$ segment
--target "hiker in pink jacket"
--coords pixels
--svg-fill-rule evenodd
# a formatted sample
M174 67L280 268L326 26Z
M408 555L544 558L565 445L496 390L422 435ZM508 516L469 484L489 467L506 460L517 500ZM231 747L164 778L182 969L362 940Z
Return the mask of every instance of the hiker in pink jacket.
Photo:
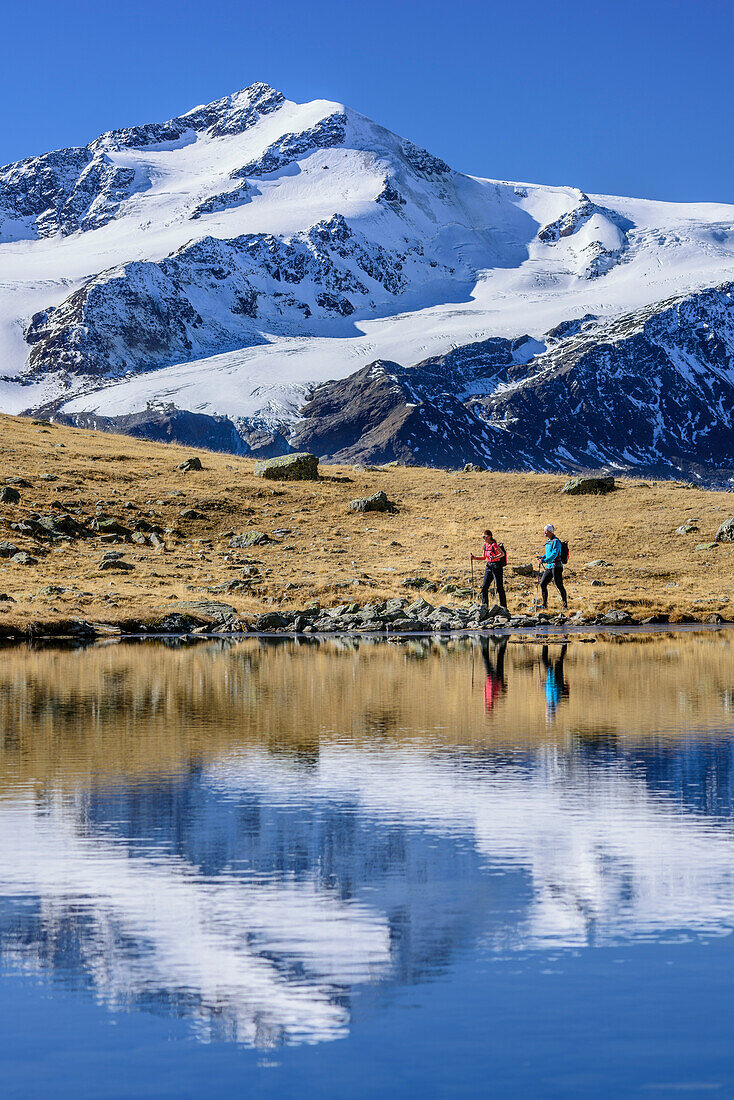
M486 565L481 591L481 601L484 607L488 606L488 595L490 586L494 581L496 585L498 601L501 607L507 608L506 596L503 581L503 572L505 557L504 551L494 539L491 530L485 530L484 535L483 553L479 556L471 555L472 560L485 561Z

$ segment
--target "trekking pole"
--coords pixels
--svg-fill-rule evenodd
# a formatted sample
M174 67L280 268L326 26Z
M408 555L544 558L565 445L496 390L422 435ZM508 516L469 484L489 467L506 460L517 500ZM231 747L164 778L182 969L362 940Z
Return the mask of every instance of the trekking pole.
M538 605L539 587L541 574L538 566L536 581L536 589L534 605L534 614L537 614Z
M472 598L475 603L476 599L474 581L474 573L473 556L470 555L471 576L471 580Z

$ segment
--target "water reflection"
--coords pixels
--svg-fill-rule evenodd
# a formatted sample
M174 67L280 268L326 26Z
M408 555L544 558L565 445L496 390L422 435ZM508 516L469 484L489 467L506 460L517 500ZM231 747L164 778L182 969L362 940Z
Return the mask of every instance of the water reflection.
M258 1046L331 1040L348 1034L366 996L448 972L459 956L597 946L648 937L726 933L734 927L734 738L731 639L725 634L628 642L557 642L541 646L484 639L478 648L486 677L472 682L477 645L348 648L240 645L174 651L124 645L81 653L14 653L0 674L3 780L0 789L0 945L5 965L28 968L89 989L109 1007L138 1008L186 1016L200 1038L224 1037Z

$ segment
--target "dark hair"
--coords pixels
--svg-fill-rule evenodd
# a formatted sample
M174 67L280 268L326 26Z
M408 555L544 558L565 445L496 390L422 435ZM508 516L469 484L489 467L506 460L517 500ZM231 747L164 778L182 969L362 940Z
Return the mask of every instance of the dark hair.
M490 529L487 529L482 533L486 536L490 536L488 537L493 538L493 535L491 530Z

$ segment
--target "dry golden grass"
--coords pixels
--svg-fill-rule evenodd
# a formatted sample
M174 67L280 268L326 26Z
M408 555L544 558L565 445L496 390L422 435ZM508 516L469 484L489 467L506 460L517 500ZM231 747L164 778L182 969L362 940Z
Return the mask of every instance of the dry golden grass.
M482 530L488 524L507 547L510 565L531 561L543 546L542 525L551 520L572 548L566 575L571 609L591 613L617 606L640 616L662 611L676 617L704 618L713 611L729 616L734 545L697 550L734 511L732 494L694 489L681 483L620 480L620 490L607 497L567 497L559 493L565 477L539 474L457 473L419 468L393 468L358 472L349 467L323 467L320 482L276 483L254 478L252 460L1 416L6 476L23 476L33 483L17 505L0 505L0 536L37 556L43 545L9 530L9 524L33 511L47 513L62 506L78 518L92 519L97 505L129 526L136 517L173 529L165 553L134 545L119 547L137 568L127 576L98 571L97 564L106 547L96 538L55 545L34 567L0 561L0 588L17 602L0 604L0 626L75 617L108 622L144 615L184 599L220 598L245 615L276 606L298 608L315 599L325 605L407 594L400 580L419 573L440 585L468 581L470 551L480 552ZM208 588L241 576L244 562L256 560L262 573L248 592L213 598ZM350 513L348 501L383 488L400 509L396 514ZM280 527L293 530L277 542L245 551L229 550L229 534L259 529L271 535ZM506 571L510 609L524 610L533 597L533 584ZM182 474L176 465L198 452L205 470ZM45 585L61 585L74 591L48 598L37 594ZM674 530L687 520L696 519L700 532L681 537ZM202 519L183 520L178 513L188 506L203 512ZM600 557L612 563L611 568L585 568L585 563ZM452 602L449 595L428 596L435 602ZM594 578L604 580L604 587L591 587ZM58 481L39 480L50 472Z

